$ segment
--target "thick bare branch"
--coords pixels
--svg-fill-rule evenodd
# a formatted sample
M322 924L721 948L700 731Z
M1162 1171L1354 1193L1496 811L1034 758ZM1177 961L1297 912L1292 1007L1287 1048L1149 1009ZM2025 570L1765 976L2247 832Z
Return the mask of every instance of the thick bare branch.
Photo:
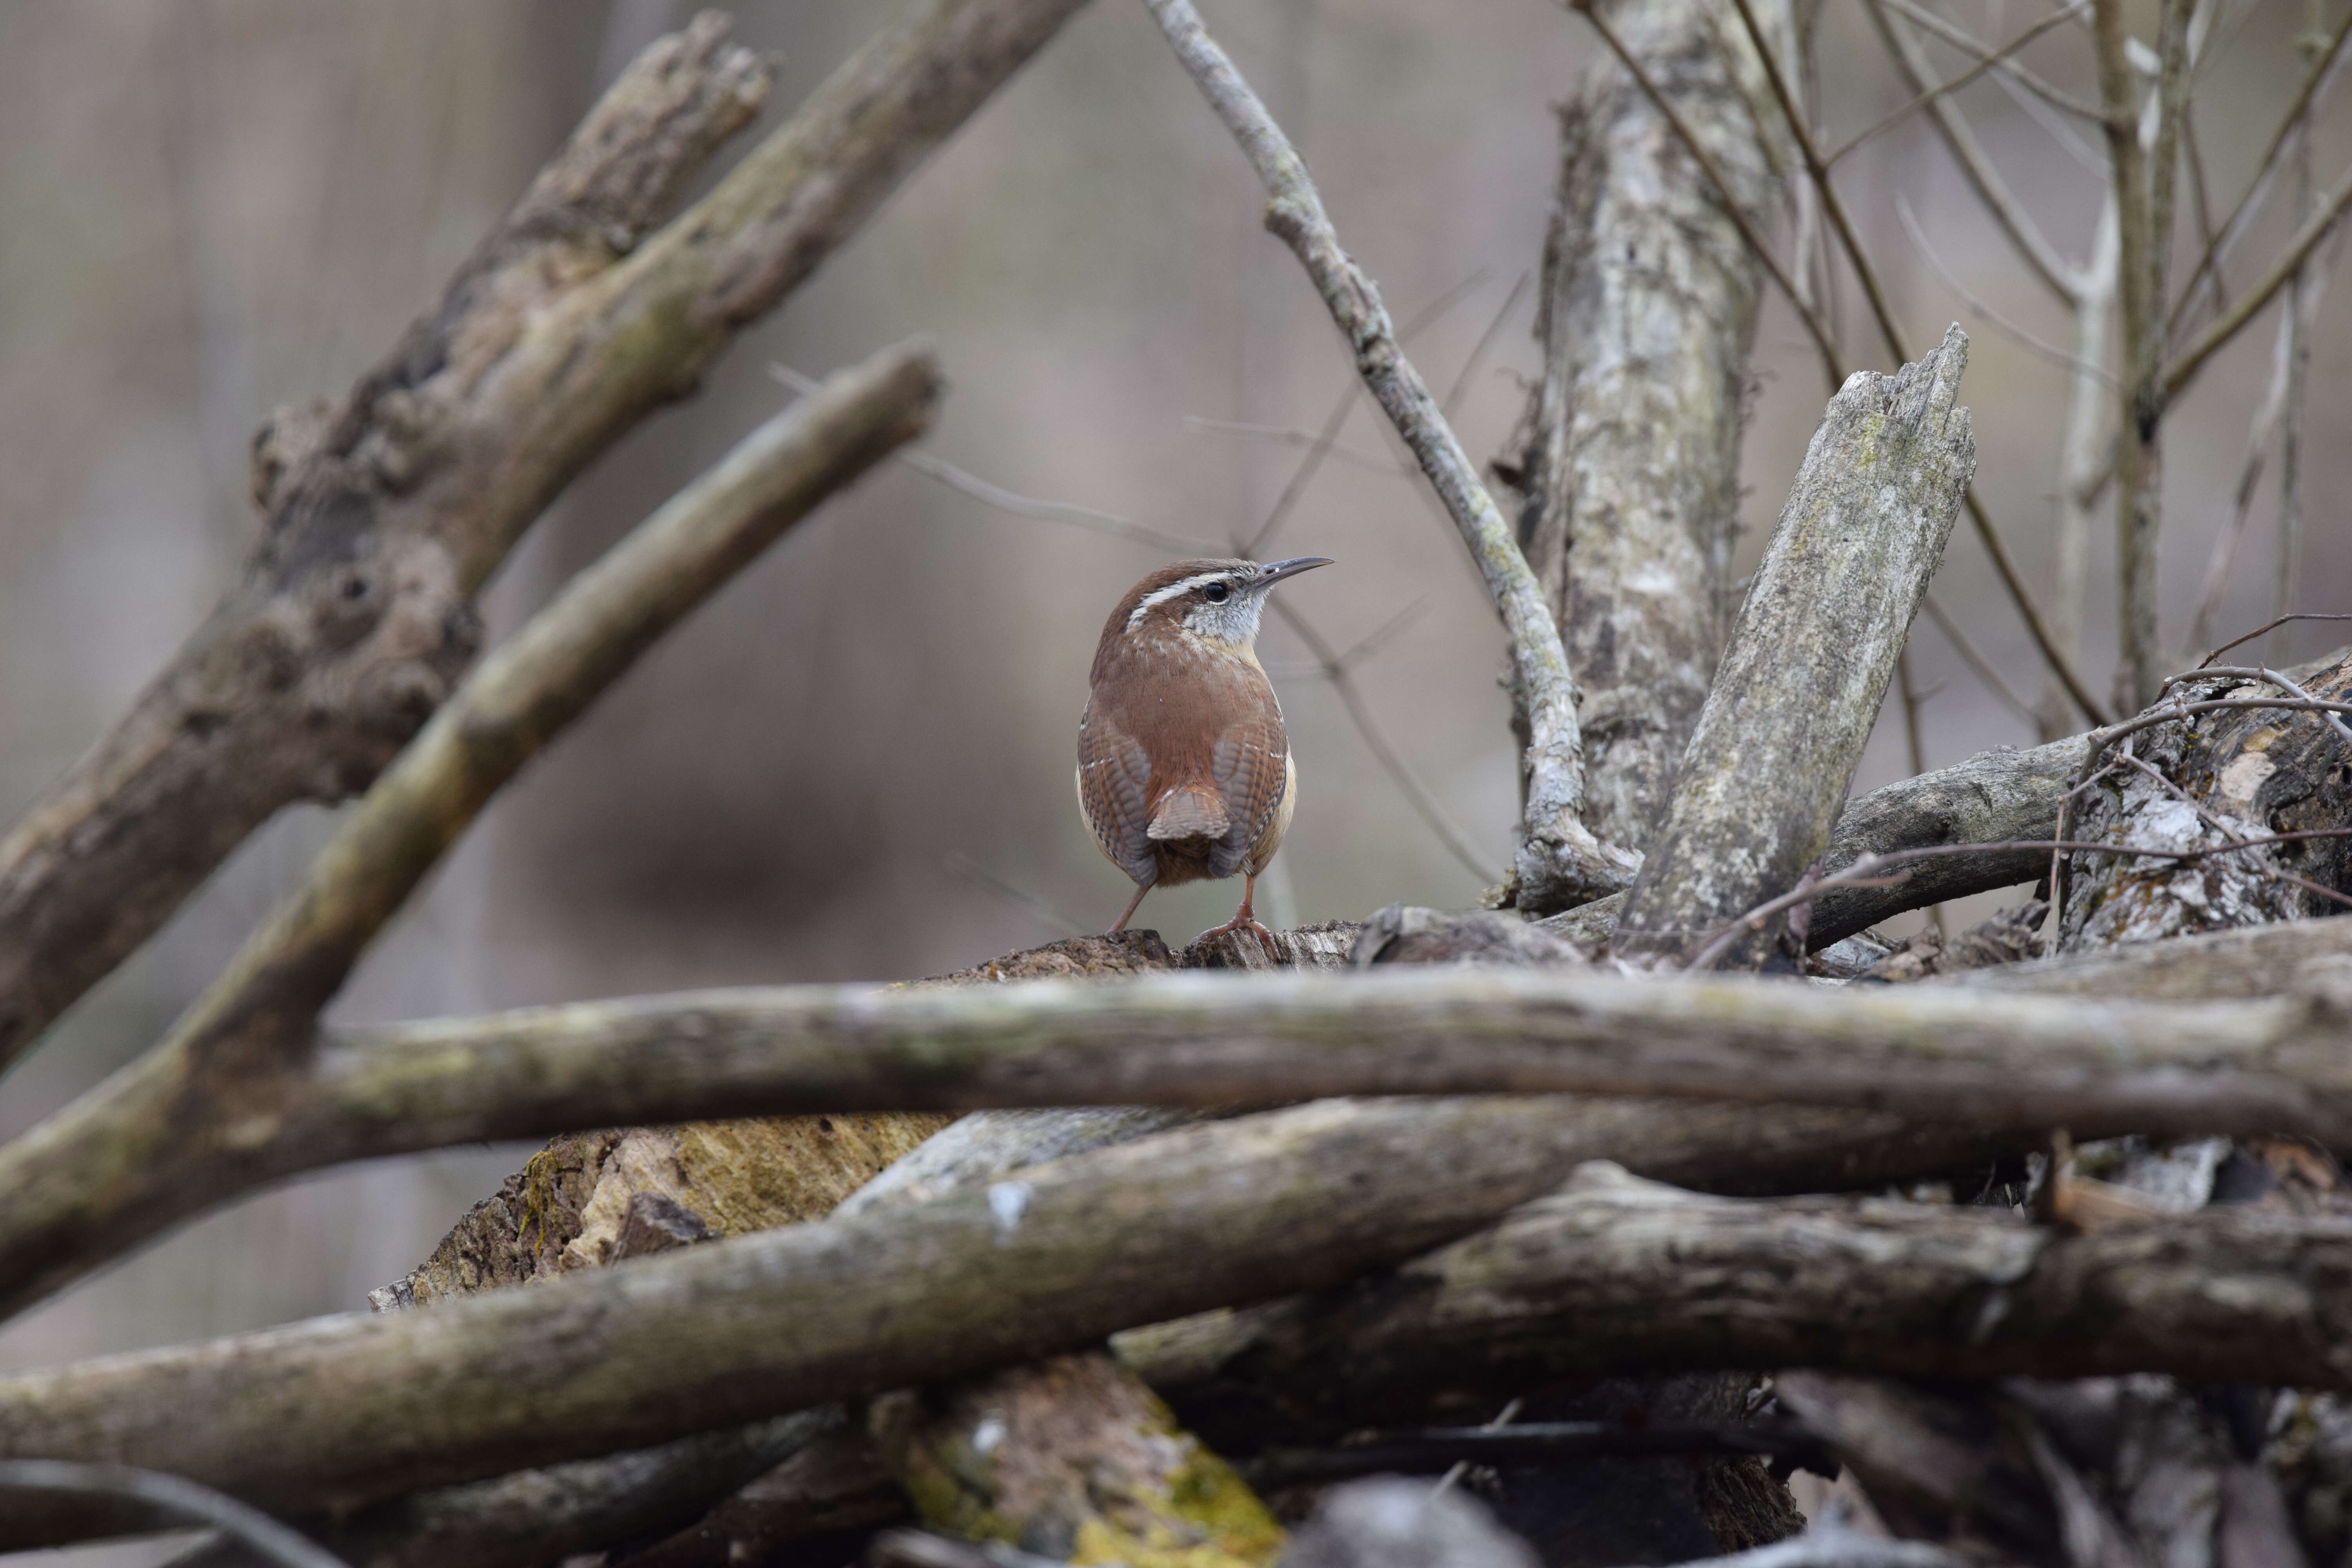
M531 316L586 289L663 219L678 190L760 107L769 88L766 64L727 40L727 19L708 13L682 34L659 40L625 71L510 213L458 272L439 305L334 409L282 413L255 438L254 493L270 525L242 582L109 735L0 841L0 1066L23 1051L58 1012L140 943L251 829L290 801L339 799L363 787L453 686L479 638L467 595L545 499L493 493L490 468L516 449L518 406L481 379L513 353ZM475 450L435 438L464 430Z
M1241 146L1267 192L1266 226L1294 249L1349 344L1367 384L1439 495L1477 563L1509 637L1519 703L1529 729L1522 764L1527 788L1516 873L1523 906L1548 911L1619 890L1630 882L1637 857L1595 837L1582 821L1585 790L1575 683L1555 621L1517 542L1422 379L1403 353L1375 285L1342 248L1303 161L1203 25L1189 0L1145 0L1180 58Z
M1751 50L1719 47L1717 9L1700 0L1620 8L1623 49L1655 65L1656 82L1686 133L1704 139L1738 215L1694 171L1677 132L1621 65L1595 65L1562 112L1562 168L1546 244L1538 329L1545 366L1524 416L1516 484L1525 497L1517 533L1562 629L1580 689L1589 824L1601 839L1637 848L1648 840L1712 679L1730 607L1730 550L1738 513L1738 440L1763 260L1742 235L1769 222L1790 150L1762 146L1749 105L1761 74ZM1785 5L1773 5L1771 26L1787 32Z
M825 388L762 426L574 581L472 675L370 792L278 910L157 1047L0 1152L0 1183L12 1195L0 1219L0 1303L22 1306L212 1200L184 1178L194 1169L266 1168L287 1134L287 1095L307 1078L314 1018L372 939L491 795L664 632L793 522L927 424L940 379L928 350L902 345L837 376Z
M767 78L754 56L723 45L724 18L703 19L633 66L428 317L293 450L265 432L258 479L270 525L242 581L114 731L0 843L0 1060L18 1053L59 1010L149 935L236 843L282 805L360 793L450 690L477 641L469 598L535 514L587 463L652 408L685 395L730 340L812 272L920 160L1045 42L1084 0L918 0L875 37L691 209L648 233L714 145L757 110Z
M1524 1099L1322 1104L1170 1131L926 1202L696 1246L520 1290L488 1292L422 1311L321 1319L255 1335L0 1378L0 1453L117 1458L171 1469L265 1506L348 1507L379 1497L646 1443L840 1398L1034 1359L1120 1329L1223 1305L1319 1288L1461 1236L1561 1183L1584 1160L1613 1157L1647 1175L1689 1186L1802 1192L1966 1166L2000 1145L1875 1114ZM86 1518L20 1509L0 1523L8 1548L71 1539Z
M2352 1390L2352 1217L2225 1207L2074 1236L1979 1206L1818 1198L1746 1200L1692 1194L1598 1163L1490 1227L1350 1289L1249 1313L1221 1357L1183 1375L1245 1382L1259 1397L1347 1420L1434 1391L1521 1389L1563 1377L1639 1370L1809 1367L1953 1379L2158 1372L2217 1382ZM1182 1375L1169 1389L1181 1402L1189 1394Z
M1968 413L1956 403L1967 341L1955 326L1934 353L1892 378L1858 372L1829 404L1754 579L1681 770L1667 818L1625 900L1613 942L1621 952L1684 958L1707 931L1790 887L1827 849L1843 796L1904 645L1917 602L1937 565L1975 466ZM1778 938L1774 931L1744 945L1743 962L1758 964Z

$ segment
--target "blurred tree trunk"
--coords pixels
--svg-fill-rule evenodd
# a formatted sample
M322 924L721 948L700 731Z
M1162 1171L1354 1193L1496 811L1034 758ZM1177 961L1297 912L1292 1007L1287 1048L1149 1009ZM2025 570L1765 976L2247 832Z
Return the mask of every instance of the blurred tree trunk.
M1599 60L1561 110L1563 159L1543 260L1537 331L1545 360L1504 476L1520 490L1519 541L1549 598L1580 688L1590 826L1602 839L1635 849L1647 844L1712 681L1733 605L1729 570L1738 520L1738 449L1763 269L1674 131L1619 64ZM1612 23L1730 181L1752 225L1769 230L1793 153L1777 110L1759 111L1766 89L1760 65L1732 12L1705 0L1613 5ZM1760 0L1756 11L1785 58L1793 58L1791 21L1784 0Z

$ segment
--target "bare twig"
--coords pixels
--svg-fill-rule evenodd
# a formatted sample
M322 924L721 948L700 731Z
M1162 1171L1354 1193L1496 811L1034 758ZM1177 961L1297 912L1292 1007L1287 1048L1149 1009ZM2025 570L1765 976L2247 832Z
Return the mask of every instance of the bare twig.
M2265 392L2250 422L2245 453L2233 495L2231 521L2215 535L2190 626L2189 646L2194 647L2209 638L2250 522L2253 501L2285 404L2294 335L2293 311L2282 313L2275 340L2272 374Z
M2287 615L2301 584L2304 531L2304 442L2306 386L2312 351L2313 304L2319 286L2315 263L2308 258L2294 273L2282 314L2286 334L2287 375L2280 428L2280 491L2273 616ZM2297 221L2308 222L2314 210L2313 137L2308 124L2296 139L2294 163Z
M2166 327L2168 339L2178 333L2199 292L2199 286L2208 274L2215 272L2246 229L2262 192L2265 190L2280 157L2297 132L2302 130L2321 89L2352 35L2352 13L2347 15L2326 41L2276 128L2248 185L2191 270Z
M177 1476L118 1464L51 1459L0 1459L0 1496L11 1492L57 1492L118 1498L177 1522L209 1525L277 1568L349 1568L343 1561L285 1525L236 1499Z
M1440 405L1441 412L1451 422L1475 374L1532 279L1532 273L1522 272L1465 360ZM1400 342L1409 341L1408 332L1400 331Z
M1360 372L1437 491L1475 557L1508 635L1529 738L1523 767L1528 785L1516 872L1529 908L1564 907L1623 888L1639 862L1634 854L1596 839L1580 820L1585 788L1575 688L1556 623L1512 532L1420 377L1402 353L1372 282L1341 247L1303 162L1223 52L1209 37L1190 0L1145 0L1186 68L1241 145L1268 193L1267 226L1297 253L1354 352Z
M1318 671L1331 684L1365 742L1428 827L1484 888L1496 880L1494 870L1477 853L1468 837L1419 778L1374 717L1354 679L1351 665L1365 644L1345 655L1337 654L1318 630L1288 602L1278 597L1272 601L1278 616L1307 646L1317 661ZM1381 637L1389 628L1383 627L1366 642Z
M2163 367L2157 389L2166 404L2177 398L2207 361L2259 314L2277 294L2293 281L2315 247L2325 238L2352 204L2352 177L2347 177L2325 197L2316 212L2294 233L2269 269L2227 310Z
M766 423L580 575L472 674L345 820L298 887L158 1046L0 1152L0 1186L11 1194L0 1225L0 1307L24 1305L203 1204L175 1175L184 1165L272 1139L281 1083L303 1070L315 1018L371 942L496 791L669 628L793 522L928 424L940 380L931 353L919 343L885 351Z
M240 582L106 738L0 841L0 1058L13 1058L65 1005L145 940L246 835L286 804L358 794L454 688L478 636L469 597L550 500L636 421L690 389L726 346L817 268L921 161L1051 37L1084 0L924 0L903 8L688 211L660 221L721 141L757 113L768 78L757 53L725 44L726 18L710 13L642 56L401 343L321 417L276 423L257 441L256 490L271 520Z
M1361 376L1351 378L1334 404L1322 430L1309 441L1308 448L1258 529L1246 541L1236 544L1236 554L1254 559L1279 529L1315 478L1327 456L1330 454L1356 403L1367 389ZM1399 346L1411 342L1485 279L1483 268L1445 291L1397 330Z
M1826 154L1824 162L1832 167L1848 154L1893 126L2001 65L2011 56L2056 26L2088 13L2087 0L2078 0L2026 28L2000 48L1980 57L1959 75L1946 82L1915 88L1916 97L1885 115Z
M1898 365L1908 361L1903 341L1876 276L1786 79L1747 0L1735 1L1823 205L1866 298L1888 353ZM1986 510L1971 487L1963 499L1969 516L2019 613L2054 673L2094 722L2103 721L2104 714L2047 630Z
M2001 61L1993 70L1997 79L2021 88L2046 104L2084 120L2096 122L2101 118L2098 107L2054 87L2014 61ZM1881 0L1915 23L1968 55L1973 60L1982 60L1991 52L1985 44L1945 18L1910 0ZM2069 6L2067 19L2072 20L2078 7Z
M1916 253L1971 312L2040 358L2075 374L2092 375L2111 387L2116 384L2115 376L2104 367L2042 341L1980 300L1947 267L1923 231L1906 196L1898 191L1895 201L1899 219Z
M2290 622L2311 621L2352 621L2352 613L2300 612L2277 616L2252 631L2242 635L2212 649L2200 661L2200 669L2209 665L2221 654L2263 636Z
M1973 673L2000 701L2031 724L2037 721L2034 710L2009 688L1997 670L1930 594L1922 597L1922 608L1935 623ZM1922 768L1915 768L1915 773L1926 771Z
M1320 443L1320 434L1296 427L1212 418L1200 416L1185 416L1186 426L1206 433L1232 436L1297 448L1310 448ZM1398 464L1389 456L1359 450L1335 442L1329 447L1328 457L1362 470L1391 476L1399 474ZM1351 394L1360 395L1360 383L1351 385ZM1408 470L1405 477L1418 479L1418 472Z

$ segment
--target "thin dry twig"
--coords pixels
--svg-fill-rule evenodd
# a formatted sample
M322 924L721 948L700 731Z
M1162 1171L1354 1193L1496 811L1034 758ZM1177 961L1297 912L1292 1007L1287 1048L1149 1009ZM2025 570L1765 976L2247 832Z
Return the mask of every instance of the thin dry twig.
M2320 56L2304 79L2270 141L2251 181L2194 265L2165 330L2168 339L2178 334L2198 294L2200 282L2210 273L2218 274L2219 267L2249 226L2261 194L2266 189L2281 155L2305 121L2322 87L2352 35L2352 13L2348 13L2327 41Z
M1948 94L1974 81L1979 76L2000 67L2010 57L2056 26L2087 14L2087 0L2075 0L2073 4L2030 26L1995 51L1982 56L1957 77L1919 92L1913 100L1885 115L1825 155L1825 163L1832 167L1853 151Z
M1990 663L1932 595L1923 597L1922 607L1958 652L1963 661L1994 696L2030 724L2038 721L2034 710L2015 694Z
M2023 89L2042 101L2066 113L2095 123L2101 118L2099 107L2060 89L2011 59L1997 63L1993 73L1998 80ZM1947 19L1908 0L1882 0L1917 25L1969 56L1973 60L1982 60L1991 53L1988 46ZM2066 19L2072 19L2075 7L2070 7Z
M234 1497L177 1476L124 1465L52 1459L0 1460L0 1496L11 1491L58 1492L121 1498L188 1523L210 1526L278 1568L350 1568L342 1560L284 1524Z
M1511 641L1517 698L1528 723L1526 805L1516 870L1521 898L1529 908L1568 907L1627 886L1640 860L1631 851L1599 841L1583 824L1584 777L1574 680L1549 604L1505 520L1421 377L1403 353L1374 284L1341 247L1304 163L1222 48L1211 38L1191 0L1144 0L1179 58L1240 145L1267 192L1266 224L1297 256L1353 350L1359 371L1433 486L1478 564Z
M1734 0L1833 229L1862 287L1887 350L1897 365L1910 361L1879 281L1792 92L1748 0ZM1963 499L1971 521L2038 647L2071 696L2094 722L2103 721L2105 715L2049 633L1972 484Z
M2112 388L2119 384L2113 374L2078 355L2044 342L1999 312L1978 297L1947 266L1927 239L1906 195L1896 192L1895 202L1898 217L1917 255L1963 302L1969 311L2032 353L2063 369L2094 376Z

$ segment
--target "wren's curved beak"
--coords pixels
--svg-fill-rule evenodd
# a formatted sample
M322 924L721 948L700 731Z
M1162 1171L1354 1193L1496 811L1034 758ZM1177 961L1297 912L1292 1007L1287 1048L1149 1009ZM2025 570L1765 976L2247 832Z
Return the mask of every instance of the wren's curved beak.
M1332 558L1312 557L1297 557L1263 564L1259 568L1260 574L1252 590L1262 592L1279 581L1321 565L1333 563Z

